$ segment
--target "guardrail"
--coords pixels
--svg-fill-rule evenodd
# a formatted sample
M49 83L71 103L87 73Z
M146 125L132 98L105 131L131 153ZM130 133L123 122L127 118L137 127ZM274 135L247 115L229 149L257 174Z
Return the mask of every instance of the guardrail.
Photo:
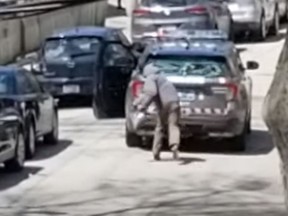
M29 16L32 14L37 14L47 12L53 10L59 9L75 5L83 4L91 2L93 2L96 0L37 0L39 1L23 2L25 3L14 4L8 5L0 8L0 19L9 19L17 17L22 17Z
M74 4L66 4L56 9L50 5L55 4L56 0L49 0L50 4L42 5L46 7L31 8L31 4L28 8L27 4L22 7L18 6L12 7L13 6L6 7L0 10L0 30L0 64L6 64L11 63L16 60L17 57L36 50L44 39L58 29L87 25L104 25L107 8L107 0L95 0L93 1L81 0L81 4L75 0L67 0L67 2L74 2ZM19 13L16 17L15 13Z

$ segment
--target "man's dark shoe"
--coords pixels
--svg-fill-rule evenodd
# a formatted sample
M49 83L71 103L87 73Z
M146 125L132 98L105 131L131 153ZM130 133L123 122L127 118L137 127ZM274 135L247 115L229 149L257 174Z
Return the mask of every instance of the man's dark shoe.
M160 161L161 159L159 154L155 155L154 156L154 160L156 161Z

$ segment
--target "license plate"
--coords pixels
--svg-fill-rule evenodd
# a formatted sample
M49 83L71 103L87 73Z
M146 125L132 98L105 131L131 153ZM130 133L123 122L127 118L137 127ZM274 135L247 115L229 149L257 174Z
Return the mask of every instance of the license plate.
M78 85L64 85L63 88L63 93L79 93L80 91L80 86Z
M178 93L178 95L180 99L180 101L193 101L197 98L196 97L195 93L180 93L182 92Z
M169 32L177 30L177 27L175 26L163 26L159 28L158 31L163 32Z

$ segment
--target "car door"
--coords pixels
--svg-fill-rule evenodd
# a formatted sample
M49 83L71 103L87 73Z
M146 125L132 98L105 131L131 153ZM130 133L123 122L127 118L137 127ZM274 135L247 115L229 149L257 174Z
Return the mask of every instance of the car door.
M44 134L50 131L51 131L52 122L54 109L54 100L52 96L47 92L44 89L40 84L34 75L30 72L26 71L25 74L36 95L35 99L39 105L40 109L40 114L41 134Z
M102 101L104 102L106 109L108 109L116 105L122 105L124 102L125 94L128 83L133 69L134 69L136 62L135 58L132 54L130 50L120 43L108 43L104 50L103 59L103 72L101 78L101 85L103 86L102 91Z
M247 109L250 109L252 100L252 80L247 74L245 70L245 68L242 62L240 55L236 52L235 54L236 70L237 73L239 77L240 87L239 92L241 96L241 103L243 119L245 118L246 113Z

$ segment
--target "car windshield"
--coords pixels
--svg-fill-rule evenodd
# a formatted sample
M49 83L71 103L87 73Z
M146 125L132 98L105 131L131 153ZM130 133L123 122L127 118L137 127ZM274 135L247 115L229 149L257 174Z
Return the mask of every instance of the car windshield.
M0 73L0 95L14 94L15 92L15 86L14 77L8 73L4 72L6 73Z
M152 63L155 67L159 68L159 72L168 75L191 76L199 76L209 78L214 78L226 76L228 71L228 68L226 60L224 57L218 57L196 56L198 57L192 56L154 56L148 60L147 65Z
M95 55L97 54L99 49L100 43L99 39L94 37L74 37L72 38L63 38L49 39L45 42L44 51L44 56L47 61L52 60L57 60L74 57L89 55Z

